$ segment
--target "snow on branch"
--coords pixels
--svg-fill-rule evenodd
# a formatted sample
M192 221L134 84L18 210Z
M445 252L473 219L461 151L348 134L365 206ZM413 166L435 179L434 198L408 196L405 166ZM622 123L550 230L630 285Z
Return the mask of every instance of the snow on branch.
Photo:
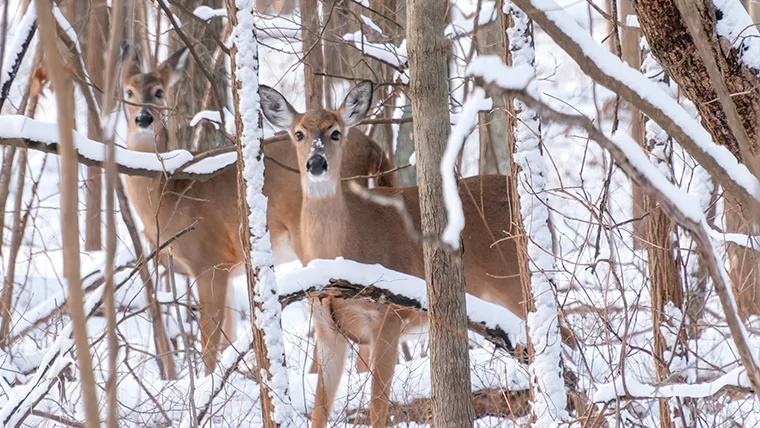
M660 205L678 222L692 233L703 261L714 283L715 290L719 297L733 340L749 378L755 390L760 390L760 371L757 360L749 346L748 334L737 312L736 304L725 267L710 238L710 229L705 215L698 201L677 187L652 164L639 145L627 135L618 133L610 137L598 130L592 121L584 116L562 113L539 101L523 88L510 85L511 68L503 64L497 68L484 68L478 58L468 67L468 74L483 79L493 94L518 98L532 108L538 110L545 120L576 126L586 131L588 136L609 152L624 172L642 186L644 190L653 195Z
M742 367L738 367L733 370L709 382L693 384L672 384L652 385L644 384L629 376L625 378L621 377L616 378L613 382L596 385L597 390L593 397L594 402L606 402L615 400L619 397L664 398L679 397L704 398L713 396L725 390L739 390L745 392L749 391L750 385L745 371Z
M0 109L2 107L9 94L11 86L22 63L22 62L35 34L37 27L36 23L37 17L36 2L31 2L22 18L15 29L15 37L6 49L5 58L0 75Z
M738 0L713 0L714 8L721 13L721 19L717 19L715 25L715 30L718 36L726 38L731 43L733 48L737 50L742 63L757 73L760 73L760 33L757 28L742 2Z
M464 105L450 136L440 164L444 201L447 213L447 224L442 234L442 241L455 249L459 248L460 238L465 222L463 210L456 179L455 169L458 155L468 135L477 123L481 105L485 100L485 92L480 88L475 88Z
M398 70L402 71L406 70L408 58L405 39L398 47L390 43L376 43L370 42L362 32L360 31L354 33L350 33L343 36L343 39L365 55L369 56Z
M583 71L597 82L618 94L659 124L670 135L729 192L740 198L742 203L760 210L760 183L743 164L739 163L727 148L714 144L710 135L690 114L673 99L665 94L651 81L637 70L631 68L608 50L599 44L583 29L553 0L514 0L515 4L528 14L556 43L572 57Z
M391 270L377 264L364 264L341 258L331 260L314 260L305 267L278 278L278 292L284 305L291 303L293 299L299 300L307 297L308 293L315 293L325 289L335 292L346 291L344 297L365 298L377 303L393 303L427 311L427 299L425 283L423 279ZM505 346L507 339L512 344L525 342L525 331L523 321L507 309L467 294L466 305L471 329L495 344L509 350L509 346Z
M530 275L530 287L535 309L526 315L530 338L535 354L529 370L534 391L532 399L532 412L536 419L535 426L550 426L569 418L566 408L567 396L563 383L562 342L559 327L559 311L556 299L556 285L554 281L555 259L551 252L552 243L546 187L547 167L539 140L540 124L538 113L519 100L514 100L513 104L516 117L514 162L517 167L517 190L523 229L529 237L526 241ZM539 88L533 76L535 72L535 53L532 30L528 16L510 1L504 3L504 12L511 17L512 25L507 32L513 65L520 68L519 76L527 82L526 91L535 97L539 97Z
M450 38L456 38L470 35L475 29L475 23L477 18L477 27L482 27L496 20L498 16L496 8L496 2L481 2L479 14L471 18L463 18L462 13L456 9L457 15L453 15L454 9L452 7L452 22L445 28L445 35Z

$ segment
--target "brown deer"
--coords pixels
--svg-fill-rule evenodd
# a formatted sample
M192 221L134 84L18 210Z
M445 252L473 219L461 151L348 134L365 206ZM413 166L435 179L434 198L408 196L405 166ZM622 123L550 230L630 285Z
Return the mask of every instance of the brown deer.
M206 374L215 369L218 349L223 335L226 341L235 339L234 324L226 307L228 285L231 275L243 272L239 268L243 260L237 190L237 168L227 168L206 181L127 176L126 181L130 198L144 226L144 234L154 247L161 236L167 239L197 221L194 230L179 239L170 247L177 262L177 272L195 278L200 302L200 326ZM165 124L166 91L179 78L188 53L186 48L177 52L154 70L147 72L141 70L137 56L128 47L123 54L123 83L127 109L128 127L127 145L130 150L155 153L167 152L168 134ZM268 226L277 263L290 259L295 252L291 246L300 241L300 224L301 202L299 176L295 171L296 153L290 142L265 144L265 178L264 193L268 198ZM347 152L346 177L374 174L389 169L390 162L378 145L359 131L349 133L352 149ZM378 185L392 185L388 177L378 180ZM367 179L360 179L359 184L367 185Z
M347 131L361 121L370 107L373 89L371 82L364 81L353 88L337 111L319 110L298 113L278 91L264 86L260 88L262 109L266 118L276 126L288 130L298 155L302 194L300 243L296 247L299 258L305 263L315 259L332 259L339 256L362 263L378 263L390 269L424 278L423 252L420 241L410 237L397 209L378 205L339 186L345 156L353 143L344 139ZM313 301L318 354L318 380L311 427L323 428L326 424L344 367L348 340L371 345L373 374L370 407L370 417L373 427L385 426L389 408L388 397L395 365L399 334L410 324L419 323L419 316L410 310L401 310L378 304L340 299ZM506 176L486 175L460 180L460 191L466 222L463 234L465 279L468 293L502 306L524 319L523 297L516 244L513 239L505 239L515 232L509 221L510 193ZM372 194L383 196L400 195L419 230L420 216L418 187L370 189Z

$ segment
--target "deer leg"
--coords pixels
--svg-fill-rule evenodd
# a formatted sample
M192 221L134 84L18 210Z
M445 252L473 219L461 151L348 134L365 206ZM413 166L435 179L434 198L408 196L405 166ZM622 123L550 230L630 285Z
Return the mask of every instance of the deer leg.
M325 314L320 313L325 309L315 304L315 318L317 366L318 381L316 390L314 407L312 411L312 428L322 428L326 427L333 403L345 365L348 347L347 339L333 327L332 320L325 319L325 315L330 316L329 312Z
M228 282L228 272L211 268L197 277L197 284L200 303L200 323L203 357L206 368L206 374L212 373L216 367L223 322L225 318L226 298Z
M232 288L228 286L227 289L227 293L224 322L222 332L223 332L221 342L222 346L222 350L234 343L237 339L237 327L238 317L237 306L235 302L235 297Z
M385 321L383 329L379 336L378 340L372 348L373 371L372 376L372 395L370 405L370 416L373 428L380 428L386 426L389 411L391 386L398 354L398 345L402 327L400 319L391 311Z

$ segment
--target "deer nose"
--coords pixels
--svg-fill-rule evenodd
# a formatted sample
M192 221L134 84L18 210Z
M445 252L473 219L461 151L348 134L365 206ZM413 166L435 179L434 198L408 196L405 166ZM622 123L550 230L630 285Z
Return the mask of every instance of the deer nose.
M142 112L136 117L135 121L138 126L142 128L146 128L148 127L153 123L154 119L152 115L148 112Z
M327 162L323 155L315 155L308 160L306 164L306 168L309 173L313 175L318 176L324 173L327 169Z

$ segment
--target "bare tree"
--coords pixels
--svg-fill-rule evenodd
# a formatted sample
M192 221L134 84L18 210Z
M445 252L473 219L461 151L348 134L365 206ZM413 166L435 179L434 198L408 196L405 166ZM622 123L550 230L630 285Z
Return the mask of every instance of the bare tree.
M439 235L446 225L446 213L443 203L442 181L439 166L450 131L448 103L448 58L450 46L444 35L446 20L446 3L436 0L416 0L408 2L407 37L410 72L410 87L414 124L414 129L423 234ZM426 241L423 245L425 276L431 320L429 327L433 426L467 427L472 425L473 413L466 327L465 289L462 258L462 251L449 252Z
M64 275L68 283L69 291L68 305L71 318L74 324L74 333L79 363L83 398L87 417L86 426L95 428L101 424L98 409L98 402L86 328L86 322L83 305L84 296L81 288L77 205L78 205L77 175L78 164L72 138L73 122L73 88L70 74L65 72L56 43L56 25L52 13L52 5L49 0L41 0L36 3L40 24L40 34L46 62L50 73L58 104L58 121L60 132L62 157L61 176L61 218L63 239L64 267Z
M317 0L302 0L300 9L302 22L303 69L306 94L306 110L319 109L323 107L324 89L324 81L322 75L324 72L324 57L322 44L321 31L318 2Z

